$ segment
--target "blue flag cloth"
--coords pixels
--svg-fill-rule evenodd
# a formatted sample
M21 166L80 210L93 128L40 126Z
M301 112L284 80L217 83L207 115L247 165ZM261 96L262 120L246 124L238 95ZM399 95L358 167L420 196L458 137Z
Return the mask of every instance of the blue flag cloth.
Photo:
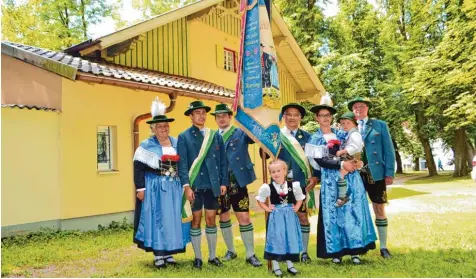
M279 121L279 117L281 104L281 97L279 81L279 74L277 66L277 56L271 32L271 26L269 17L264 0L247 0L242 2L241 8L242 14L242 27L239 71L238 76L234 106L236 113L236 119L244 131L262 147L272 158L276 158L281 146Z

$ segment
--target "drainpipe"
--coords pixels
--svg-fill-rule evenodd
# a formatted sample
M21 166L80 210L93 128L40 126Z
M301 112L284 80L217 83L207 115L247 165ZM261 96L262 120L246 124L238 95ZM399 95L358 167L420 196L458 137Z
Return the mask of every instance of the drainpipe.
M133 153L138 148L139 144L139 125L141 121L147 119L151 117L151 113L149 112L150 113L143 114L136 117L134 121L133 133L134 139L134 146ZM173 93L168 94L170 102L170 104L166 109L166 113L171 112L174 108L176 103L177 93L173 92Z

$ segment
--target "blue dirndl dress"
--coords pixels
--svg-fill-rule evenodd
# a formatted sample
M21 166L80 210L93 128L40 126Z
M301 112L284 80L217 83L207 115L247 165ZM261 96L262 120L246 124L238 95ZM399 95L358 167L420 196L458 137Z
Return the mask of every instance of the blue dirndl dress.
M296 203L296 200L293 191L292 182L288 182L288 194L282 197L280 196L273 185L269 185L270 189L270 202L275 205L275 209L268 215L266 234L266 240L264 258L267 260L283 261L288 260L295 262L299 262L299 257L300 253L303 249L301 228L298 216L294 211L292 206Z
M348 193L349 201L341 207L336 207L335 202L338 196L338 187L337 182L341 177L338 169L333 169L321 168L321 184L318 220L317 249L317 257L322 258L332 258L341 257L345 255L358 255L365 254L368 250L375 249L375 242L377 238L370 213L369 204L364 186L358 171L345 175L348 187ZM318 129L311 139L310 143L316 145L326 145L326 142L320 129ZM334 131L339 140L343 141L346 134Z
M146 188L144 200L141 202L140 215L136 214L136 218L139 218L136 227L134 235L134 242L142 249L148 252L153 252L157 256L162 256L185 252L186 245L190 240L190 222L182 223L183 193L183 189L177 175L172 176L170 171L176 163L170 162L165 163L160 161L162 154L162 148L158 143L157 139L153 136L143 142L134 155L135 179L137 185L136 177L142 177ZM172 145L176 150L176 140L171 138ZM141 164L145 166L140 167L135 167Z

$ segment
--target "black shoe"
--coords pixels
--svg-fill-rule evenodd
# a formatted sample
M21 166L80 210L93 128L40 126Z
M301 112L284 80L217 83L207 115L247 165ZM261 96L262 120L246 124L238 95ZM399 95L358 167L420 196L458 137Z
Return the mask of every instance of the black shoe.
M297 275L298 271L294 268L296 267L292 267L287 269L288 273L289 273L294 276Z
M392 257L392 256L387 248L382 248L384 249L380 249L380 253L382 257L388 259Z
M217 258L215 258L213 259L208 261L208 263L216 266L219 267L223 266L222 262Z
M203 261L200 259L198 259L196 258L193 263L193 267L196 268L201 269L203 264Z
M233 252L229 251L227 251L227 252L223 258L224 261L231 261L233 259L237 258L237 254Z
M259 260L255 255L251 256L250 258L246 259L246 262L250 264L254 267L258 267L262 266L262 264Z
M311 262L311 258L309 256L307 252L303 252L305 253L302 253L301 258L301 262Z
M283 277L283 274L281 270L279 269L274 270L272 271L275 276L278 277Z
M159 269L164 268L166 267L165 260L163 259L155 259L154 262L154 266Z

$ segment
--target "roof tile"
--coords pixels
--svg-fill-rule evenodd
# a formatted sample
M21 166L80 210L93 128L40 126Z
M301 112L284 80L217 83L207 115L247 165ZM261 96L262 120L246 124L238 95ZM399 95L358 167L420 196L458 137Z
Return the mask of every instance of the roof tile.
M57 52L10 42L3 42L1 43L29 53L54 60L60 63L71 66L84 73L89 73L100 76L104 76L110 78L129 80L133 80L137 82L153 84L173 88L180 88L201 93L205 93L220 96L234 97L234 91L203 80L186 77L167 74L161 72L141 69L122 66L104 62L97 63L80 57L74 57L61 52Z

